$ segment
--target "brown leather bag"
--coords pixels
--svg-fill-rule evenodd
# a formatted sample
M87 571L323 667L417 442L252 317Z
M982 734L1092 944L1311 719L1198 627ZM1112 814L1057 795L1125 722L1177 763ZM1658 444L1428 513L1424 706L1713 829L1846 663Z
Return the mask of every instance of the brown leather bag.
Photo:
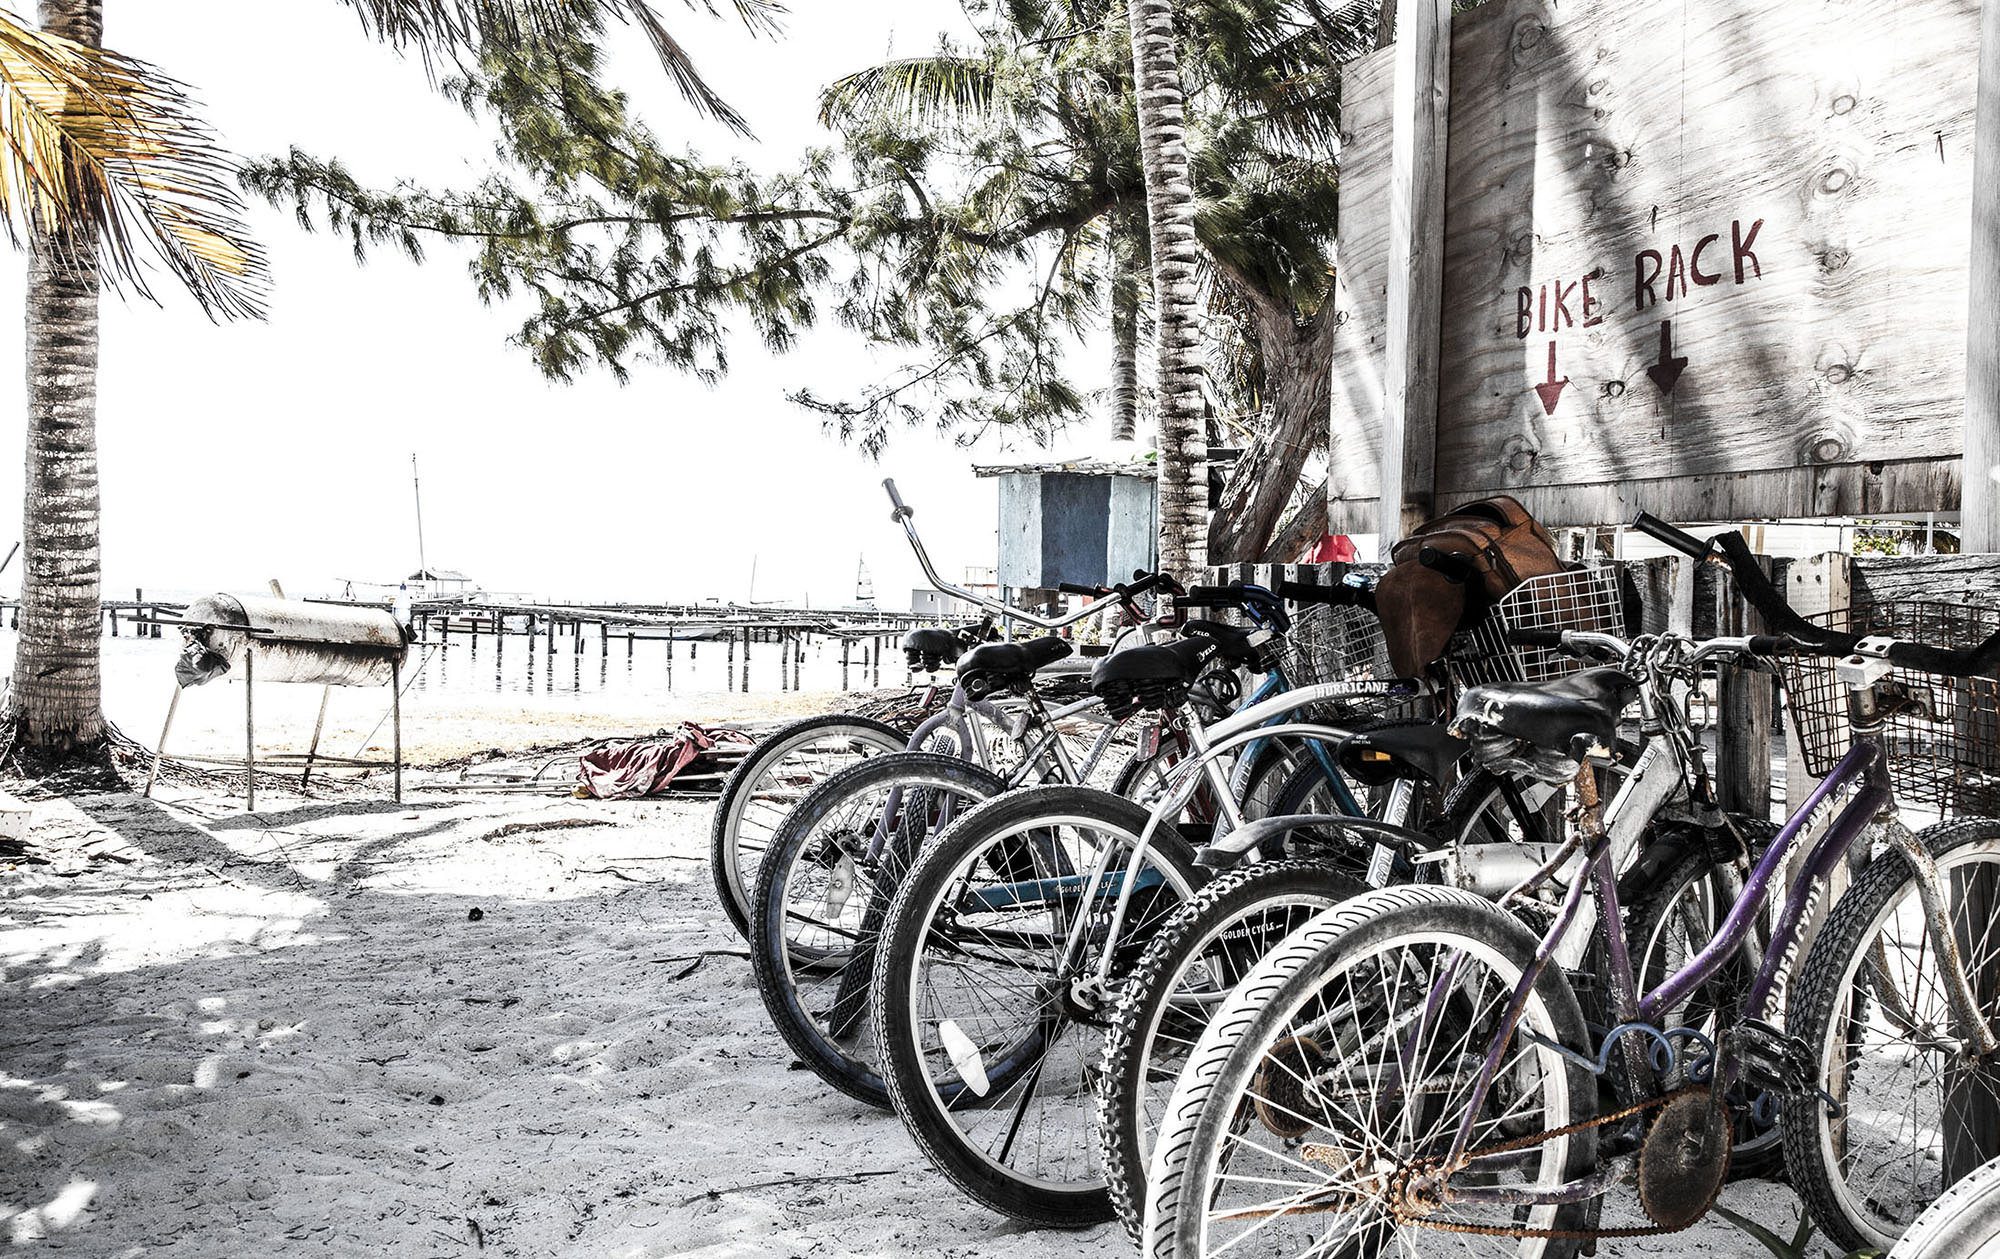
M1392 665L1401 676L1416 677L1442 656L1452 635L1525 580L1562 570L1551 536L1516 499L1502 495L1474 501L1422 525L1390 550L1391 566L1378 581L1374 594ZM1422 562L1427 550L1439 561L1435 566Z

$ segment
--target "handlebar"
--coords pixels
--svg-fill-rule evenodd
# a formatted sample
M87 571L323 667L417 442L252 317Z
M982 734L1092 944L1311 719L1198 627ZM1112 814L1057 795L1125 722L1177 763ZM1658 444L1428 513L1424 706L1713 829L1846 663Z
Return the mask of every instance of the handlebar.
M1724 531L1705 542L1643 511L1633 521L1634 528L1697 560L1717 558L1729 568L1742 595L1763 617L1774 633L1759 638L1769 638L1776 654L1853 655L1866 637L1811 623L1798 614L1771 583L1740 530ZM1992 675L2000 668L2000 631L1975 648L1951 650L1913 641L1881 640L1868 652L1900 667L1952 677Z
M891 519L899 521L914 515L913 509L909 508L901 498L893 478L885 478L882 483L892 503L893 510Z
M1286 580L1280 582L1276 589L1279 595L1296 603L1356 607L1372 610L1375 606L1374 592L1371 587L1347 585L1321 586Z

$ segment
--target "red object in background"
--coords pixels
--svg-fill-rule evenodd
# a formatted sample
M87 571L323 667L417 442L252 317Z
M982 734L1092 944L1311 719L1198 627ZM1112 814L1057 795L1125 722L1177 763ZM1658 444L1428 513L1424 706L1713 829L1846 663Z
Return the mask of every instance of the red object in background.
M1356 561L1359 552L1348 535L1325 534L1304 562L1323 563L1352 563Z
M609 743L579 756L579 795L601 799L632 799L665 793L676 776L703 752L720 745L747 746L753 741L737 730L708 728L683 722L674 732L651 738Z

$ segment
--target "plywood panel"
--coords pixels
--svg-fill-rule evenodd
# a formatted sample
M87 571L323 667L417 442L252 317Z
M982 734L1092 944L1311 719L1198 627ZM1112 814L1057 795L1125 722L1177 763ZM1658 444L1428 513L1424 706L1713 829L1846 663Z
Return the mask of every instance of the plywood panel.
M1718 518L1679 507L1718 500L1743 508L1725 515L1807 515L1829 510L1920 511L1955 507L1963 409L1977 0L1822 0L1654 0L1631 4L1496 0L1459 15L1454 26L1438 464L1440 499L1516 492L1553 525L1612 523L1637 485L1650 487L1642 505L1685 518ZM1370 264L1376 123L1361 95L1382 72L1379 53L1349 69L1345 104L1357 145L1343 158L1342 264L1356 354L1372 345ZM1367 388L1367 367L1341 360L1351 390Z

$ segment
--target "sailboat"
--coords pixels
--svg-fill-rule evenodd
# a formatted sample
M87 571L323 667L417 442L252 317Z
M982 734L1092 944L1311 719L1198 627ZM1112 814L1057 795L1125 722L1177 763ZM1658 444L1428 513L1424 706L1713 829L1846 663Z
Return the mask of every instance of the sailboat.
M875 592L865 561L865 556L861 556L858 561L855 596L856 605L861 608L873 609L877 607Z
M414 451L411 456L418 562L418 568L406 577L387 582L342 578L345 598L371 601L404 597L413 600L471 598L482 593L478 585L462 572L430 565L426 557L421 498L421 489L417 457Z

